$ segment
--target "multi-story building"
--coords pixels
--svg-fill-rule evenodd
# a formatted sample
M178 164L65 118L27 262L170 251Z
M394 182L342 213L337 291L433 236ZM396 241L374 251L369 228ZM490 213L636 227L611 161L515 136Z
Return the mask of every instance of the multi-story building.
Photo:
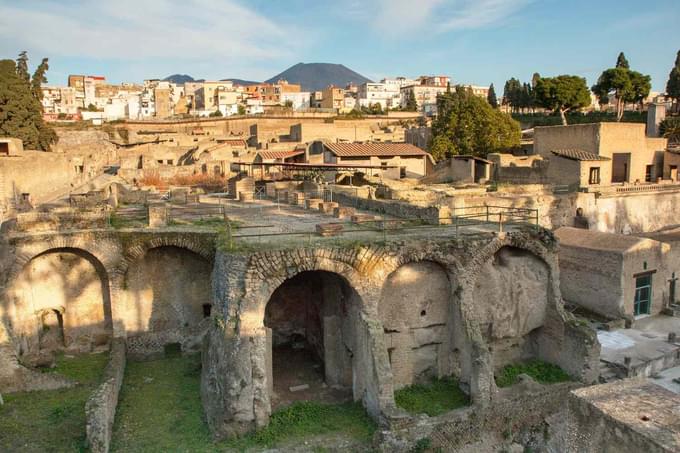
M47 114L63 114L70 115L78 113L78 106L76 103L76 93L74 88L64 87L46 87L42 87L43 97L41 102L43 106L43 112Z
M329 86L322 91L322 98L320 104L320 108L331 109L335 109L339 110L344 108L344 89L333 86Z
M106 83L106 78L102 76L68 75L68 86L75 89L76 101L79 108L87 108L90 104L94 105L96 102L96 87Z
M310 92L283 92L280 96L280 104L285 105L289 102L292 108L296 110L305 109L310 108Z
M449 76L438 75L436 76L421 76L417 79L420 85L435 87L445 87L450 84L451 80Z

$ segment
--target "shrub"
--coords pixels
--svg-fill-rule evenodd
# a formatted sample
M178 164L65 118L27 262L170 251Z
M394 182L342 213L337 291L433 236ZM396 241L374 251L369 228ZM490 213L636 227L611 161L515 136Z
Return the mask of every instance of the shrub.
M555 365L538 360L532 360L525 363L507 365L501 370L500 374L495 377L496 383L499 387L507 387L516 383L517 379L520 374L527 374L537 381L543 384L549 384L568 381L570 380L570 376L564 372L561 368Z

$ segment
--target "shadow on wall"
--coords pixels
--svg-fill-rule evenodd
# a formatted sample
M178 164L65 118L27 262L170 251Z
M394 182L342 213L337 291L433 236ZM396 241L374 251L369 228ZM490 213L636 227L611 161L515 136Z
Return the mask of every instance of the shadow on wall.
M3 320L13 335L18 355L30 365L42 353L51 353L62 350L74 353L85 352L108 345L112 334L111 300L107 273L104 267L94 256L80 249L60 248L47 251L30 260L10 285Z
M550 294L550 274L548 266L542 259L525 250L506 246L497 251L493 259L481 268L475 285L473 309L485 339L492 352L494 369L498 370L508 364L536 357L537 353L536 337L545 321Z
M445 269L439 264L427 261L404 264L389 275L383 287L378 309L379 318L383 325L389 360L393 375L395 389L417 383L426 382L435 377L439 378L460 373L459 354L459 347L454 346L455 341L454 334L456 319L451 283Z
M121 301L121 310L117 310L117 316L123 321L128 337L128 348L131 354L153 354L162 352L167 345L179 343L183 351L191 351L200 349L200 342L209 318L212 304L211 283L212 264L200 255L187 249L170 246L149 249L143 257L130 265L124 278Z

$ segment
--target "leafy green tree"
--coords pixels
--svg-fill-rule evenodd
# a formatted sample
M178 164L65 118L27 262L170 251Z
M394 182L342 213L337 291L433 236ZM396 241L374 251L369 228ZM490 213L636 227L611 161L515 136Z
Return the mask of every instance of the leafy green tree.
M601 105L607 104L613 95L616 99L616 113L617 121L621 121L626 103L641 103L649 94L651 87L651 78L636 71L631 70L625 57L622 52L617 60L616 67L604 70L597 82L592 88L593 93L597 96Z
M492 107L494 108L498 108L498 102L493 83L490 84L487 96L487 100Z
M435 158L439 159L456 155L466 154L480 156L485 156L489 153L504 151L519 146L521 133L519 123L515 121L507 114L495 109L484 99L473 94L471 90L458 86L450 93L443 93L437 97L437 116L432 125L433 138L431 143L430 150Z
M430 153L436 162L444 159L453 154L452 151L454 146L450 140L446 135L438 135L432 139L432 141L430 144Z
M50 146L56 139L56 134L44 121L42 117L42 106L37 98L33 95L30 80L25 80L23 70L18 70L16 63L12 60L0 60L0 136L20 138L26 149L49 150Z
M292 108L293 106L293 101L289 99L285 101L284 106L284 107L288 108Z
M668 139L669 145L680 145L680 117L669 117L664 119L659 125L659 130L662 136Z
M216 110L210 113L209 116L210 117L221 117L223 116L222 112L218 109L216 109Z
M97 112L99 111L96 105L95 105L91 103L87 106L87 109L85 109L89 112Z
M567 125L565 113L569 111L586 107L590 104L591 100L590 95L585 78L569 75L561 75L556 77L544 78L539 79L536 88L536 100L540 106L555 112L559 112L563 125Z
M415 94L413 89L411 89L407 91L406 96L406 100L404 110L414 112L418 111L418 106Z
M246 113L246 109L244 105L239 104L237 108L238 110L238 115L245 115Z
M677 106L680 105L680 49L677 53L674 66L670 72L668 81L666 85L666 92L667 96L674 100L677 110Z
M616 67L619 68L630 69L630 65L623 52L620 52L617 58Z

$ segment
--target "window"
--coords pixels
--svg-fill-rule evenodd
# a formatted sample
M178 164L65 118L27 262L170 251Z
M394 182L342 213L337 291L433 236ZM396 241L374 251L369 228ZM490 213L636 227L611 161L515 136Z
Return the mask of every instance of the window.
M645 182L652 182L652 171L653 167L652 165L648 165L646 166L645 177Z
M172 159L168 159L167 162L168 165L173 165L173 161Z
M598 167L591 167L589 171L589 184L600 184L600 168Z
M634 315L637 316L650 313L652 292L652 274L644 274L646 275L637 276L636 279L634 306Z

